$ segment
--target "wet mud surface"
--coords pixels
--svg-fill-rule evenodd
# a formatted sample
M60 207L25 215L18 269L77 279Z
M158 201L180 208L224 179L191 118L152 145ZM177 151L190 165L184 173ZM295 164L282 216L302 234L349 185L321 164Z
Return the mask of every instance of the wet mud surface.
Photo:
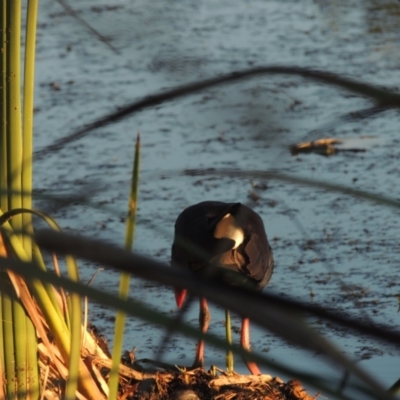
M35 158L36 207L50 212L64 229L122 244L135 136L140 130L142 139L142 162L138 222L135 241L135 250L168 263L175 219L184 207L205 200L240 201L254 208L263 218L276 261L276 269L267 290L311 302L364 321L371 321L396 329L400 321L398 310L399 280L399 210L348 196L342 193L260 178L250 171L276 171L348 186L400 199L398 111L389 110L359 118L348 118L349 113L371 107L373 103L348 93L294 77L272 76L220 87L152 108L116 124L102 128L54 153ZM287 1L231 2L230 6L213 2L118 1L105 3L85 0L73 5L76 13L109 39L117 54L54 1L43 0L40 5L37 51L35 138L36 151L126 103L163 89L255 65L279 64L324 69L368 82L396 89L399 81L399 34L397 27L400 4L389 2L396 12L373 1ZM380 344L318 321L311 321L315 327L342 348L344 352L380 375L387 387L396 380L398 349ZM379 137L377 144L361 153L341 153L329 158L314 154L290 155L289 145L326 137L355 138L359 136ZM315 353L304 363L304 352L254 327L252 334L253 348L264 351L273 359L291 360L298 368L316 371L323 365L328 374L338 373ZM152 358L163 340L163 332L145 322L129 318L126 331L126 345L136 347L137 358ZM134 279L131 294L172 316L176 311L174 297L170 289ZM194 355L194 343L182 337L175 337L168 343L164 359L169 362L190 364ZM91 303L89 319L112 340L113 311ZM93 285L116 294L118 287L118 274L105 269L97 275ZM208 168L249 171L246 177L184 174L185 170ZM211 332L223 335L223 311L215 307L212 312ZM42 195L77 196L76 200L64 207L55 206ZM206 348L206 363L224 366L224 353ZM87 282L98 267L81 262L83 280ZM197 307L192 307L186 319L197 324ZM245 373L245 367L237 362L237 371ZM237 318L233 322L238 331L241 322Z

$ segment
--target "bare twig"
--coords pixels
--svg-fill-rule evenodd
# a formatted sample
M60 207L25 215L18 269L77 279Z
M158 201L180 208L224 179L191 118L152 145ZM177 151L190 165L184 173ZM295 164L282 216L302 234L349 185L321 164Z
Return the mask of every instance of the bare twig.
M94 28L85 20L77 14L75 10L65 1L67 0L57 0L57 1L66 11L66 12L74 18L96 36L99 40L107 45L114 53L119 54L121 54L120 53L117 48L114 47L110 42L110 40L100 33Z

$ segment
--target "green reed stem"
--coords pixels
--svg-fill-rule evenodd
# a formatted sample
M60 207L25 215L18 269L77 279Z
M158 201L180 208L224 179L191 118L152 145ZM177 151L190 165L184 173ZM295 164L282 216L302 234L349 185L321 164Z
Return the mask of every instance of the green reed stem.
M3 344L4 348L4 374L6 394L8 399L16 398L17 394L15 367L14 342L13 306L13 302L15 301L15 294L13 293L13 289L6 273L2 271L1 276L1 285L2 307L2 327L4 342Z
M33 119L34 97L35 58L36 46L36 35L38 4L38 0L29 0L27 7L26 29L25 36L25 53L24 76L23 103L23 128L22 132L23 142L22 175L22 207L32 209L32 185L33 163L32 153L33 151ZM32 218L31 214L24 213L22 217L24 227L30 234L32 231ZM30 235L23 235L23 244L26 252L29 256L32 252L31 247L32 247Z
M3 47L3 51L0 51L0 71L1 75L0 84L3 90L0 91L0 208L4 211L8 211L7 178L7 173L8 169L7 156L7 54ZM2 43L5 44L7 40L6 30L7 24L7 6L8 2L2 0L0 7L0 38Z
M7 2L7 40L6 47L8 87L7 88L7 132L8 170L9 208L18 208L22 206L21 195L22 153L21 112L21 101L20 90L21 86L20 73L21 75L20 61L21 47L20 49L21 37L21 0L15 0ZM22 216L20 215L12 221L12 226L17 232L22 232Z
M133 248L134 237L136 221L139 180L140 158L140 136L138 133L136 142L131 184L128 208L128 216L126 224L126 231L124 248L129 251ZM118 388L118 368L120 363L123 345L123 335L124 331L126 314L122 310L118 310L116 318L114 336L114 343L112 359L112 366L110 374L109 387L109 399L113 399L117 398ZM129 294L130 274L122 272L120 281L119 296L122 299L126 300Z
M228 344L228 345L232 345L232 338L231 321L229 309L225 309L226 329L226 340ZM229 374L233 373L234 367L234 358L232 350L228 348L226 352L226 362L227 370L228 374Z

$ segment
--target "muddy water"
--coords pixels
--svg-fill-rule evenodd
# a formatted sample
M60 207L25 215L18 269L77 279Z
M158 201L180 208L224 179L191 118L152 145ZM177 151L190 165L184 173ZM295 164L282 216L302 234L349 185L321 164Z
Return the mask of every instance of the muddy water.
M248 171L277 169L284 173L323 180L399 198L399 125L397 111L388 111L363 119L344 118L349 112L372 106L367 100L293 77L273 76L214 89L144 111L120 123L100 129L61 150L35 160L35 187L41 192L63 196L86 195L96 209L79 200L59 210L38 196L36 206L50 211L65 229L122 244L125 228L124 224L135 135L140 131L142 136L142 166L139 211L135 247L138 251L168 263L175 218L184 207L203 200L241 201L251 206L262 215L275 254L276 269L268 290L308 301L364 319L396 327L400 321L396 296L399 292L399 211L366 202L337 193L269 180L212 176L194 177L182 175L185 168L229 168ZM35 149L38 150L118 106L164 88L256 65L281 64L325 69L376 84L396 88L400 75L398 16L400 12L400 3L388 1L231 1L229 6L212 1L107 1L82 0L74 5L77 14L110 40L118 54L68 14L56 1L43 0L40 5L38 38L35 131ZM315 326L339 345L345 353L376 373L388 386L398 378L398 351L317 322ZM378 142L364 153L342 153L330 158L313 155L291 156L288 147L292 143L324 137L356 138L362 135L378 137ZM342 372L325 365L318 355L305 356L301 351L262 331L253 329L253 347L267 352L271 358L291 362L303 370L318 371L324 366L327 374ZM137 358L152 358L163 337L162 332L141 321L129 319L126 332L127 346L137 346ZM172 315L175 311L174 297L169 290L134 280L131 294ZM193 343L179 336L168 344L165 361L188 363L192 362ZM89 318L111 338L113 313L101 306L91 305ZM119 277L111 271L101 271L94 284L108 291L117 291ZM210 331L223 336L223 312L215 308ZM209 348L206 362L224 366L224 354ZM82 262L82 278L87 281L97 268ZM198 307L193 307L187 318L196 324ZM237 363L237 370L245 373L244 365Z

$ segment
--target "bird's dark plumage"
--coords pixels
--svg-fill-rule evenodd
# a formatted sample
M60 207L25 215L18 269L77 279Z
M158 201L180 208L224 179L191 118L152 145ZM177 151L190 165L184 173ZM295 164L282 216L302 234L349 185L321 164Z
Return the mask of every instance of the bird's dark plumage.
M206 201L187 208L179 216L175 225L175 236L172 248L172 265L184 267L201 272L201 270L211 266L226 268L241 273L246 282L256 289L262 289L270 280L273 270L273 256L271 248L268 242L263 222L260 216L248 207L240 203L228 203L212 201ZM219 225L224 217L234 224L234 228L229 232L223 232L230 228ZM215 237L218 226L220 238ZM230 238L236 234L238 241ZM227 214L234 218L227 217Z

